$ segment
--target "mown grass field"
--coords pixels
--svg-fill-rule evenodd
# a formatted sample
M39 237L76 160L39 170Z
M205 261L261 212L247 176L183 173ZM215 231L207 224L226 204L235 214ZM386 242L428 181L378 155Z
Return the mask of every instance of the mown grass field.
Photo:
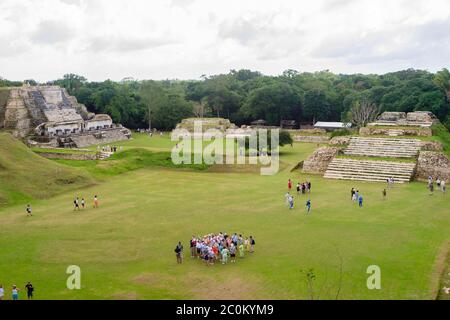
M8 300L10 285L16 284L23 288L27 281L34 282L36 299L310 299L303 270L313 269L316 278L313 285L315 299L385 299L431 299L435 297L441 271L443 248L450 234L450 198L438 192L429 197L425 184L415 183L398 186L388 192L387 201L382 200L383 184L326 180L318 176L307 176L289 169L305 158L318 146L312 143L283 147L281 160L285 165L277 176L264 176L254 173L215 172L209 169L188 168L182 169L170 168L164 161L155 166L151 156L133 153L130 162L121 157L100 163L92 162L57 161L57 165L98 179L95 185L78 187L47 199L32 201L34 216L28 219L25 214L25 201L0 209L0 282L5 286ZM218 231L242 233L256 238L256 252L233 265L208 267L188 257L188 241L193 234L200 235ZM296 199L296 207L292 212L287 209L284 199L289 177L295 182L312 180L312 215L307 216L304 208L305 196ZM150 138L138 134L132 141L121 143L126 151L134 153L133 148L150 151L169 151L174 144L166 137ZM82 270L82 291L66 290L66 267L77 264ZM381 267L381 290L367 290L367 270L371 264ZM350 201L350 190L355 186L363 193L365 204L362 210ZM185 264L176 265L174 247L179 240L185 245ZM88 209L73 213L72 201L75 196L88 198ZM101 209L90 208L93 195L99 194Z

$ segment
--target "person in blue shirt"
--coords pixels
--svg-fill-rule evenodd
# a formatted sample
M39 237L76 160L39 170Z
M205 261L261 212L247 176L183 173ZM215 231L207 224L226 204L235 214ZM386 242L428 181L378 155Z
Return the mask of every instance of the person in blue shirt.
M308 201L306 203L307 213L309 214L311 210L311 201L309 198Z
M359 197L359 207L363 207L363 198L361 194Z

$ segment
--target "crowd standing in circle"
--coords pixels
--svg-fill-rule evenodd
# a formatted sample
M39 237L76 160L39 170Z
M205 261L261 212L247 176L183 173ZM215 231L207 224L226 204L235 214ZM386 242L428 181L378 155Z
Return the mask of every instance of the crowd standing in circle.
M221 232L217 234L209 234L202 237L198 236L193 236L189 242L191 259L197 258L203 261L207 266L211 266L217 263L221 263L223 266L229 263L236 263L238 257L241 259L245 257L246 253L253 253L256 243L252 235L247 238L240 234L235 233L231 236L226 233ZM176 256L178 265L183 263L183 246L181 242L179 242L175 249Z

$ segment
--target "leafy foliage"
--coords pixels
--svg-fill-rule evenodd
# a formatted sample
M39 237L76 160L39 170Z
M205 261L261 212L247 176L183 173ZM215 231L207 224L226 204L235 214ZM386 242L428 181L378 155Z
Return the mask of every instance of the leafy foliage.
M50 83L63 86L92 112L109 114L117 121L132 129L149 127L151 121L157 129L169 130L174 127L179 119L188 115L203 117L225 117L238 125L247 124L254 120L263 119L270 125L278 126L281 120L295 120L299 123L312 123L316 121L346 121L351 108L356 104L366 101L379 107L381 111L399 111L408 112L422 110L432 111L445 124L450 114L450 71L444 69L434 74L427 71L410 69L381 75L368 75L356 74L350 75L336 74L326 71L312 73L287 70L279 76L266 76L258 72L244 69L223 74L208 76L202 76L202 80L181 81L177 80L151 81L139 81L127 78L120 82L108 80L101 82L89 82L82 76L71 74ZM0 78L0 86L11 86L20 84Z

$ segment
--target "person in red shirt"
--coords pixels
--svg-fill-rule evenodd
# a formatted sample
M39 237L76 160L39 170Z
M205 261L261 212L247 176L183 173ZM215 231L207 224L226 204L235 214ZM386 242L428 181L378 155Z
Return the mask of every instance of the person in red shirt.
M288 190L291 191L292 187L292 182L289 178L288 183Z

